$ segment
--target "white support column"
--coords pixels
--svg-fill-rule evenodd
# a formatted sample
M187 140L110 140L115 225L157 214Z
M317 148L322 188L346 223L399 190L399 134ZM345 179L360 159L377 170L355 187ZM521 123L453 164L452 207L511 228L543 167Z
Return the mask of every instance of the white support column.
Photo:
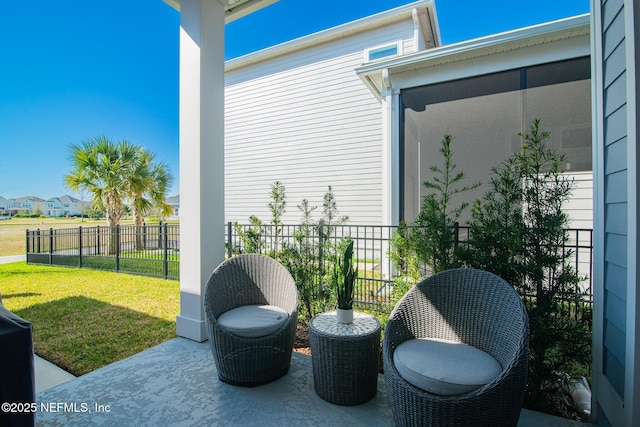
M180 120L180 226L181 251L180 262L180 313L177 319L177 335L200 342L207 339L203 306L204 286L211 272L224 258L224 38L225 8L219 0L182 0L180 6Z
M397 225L399 221L400 162L399 147L399 112L400 104L398 91L393 89L390 80L387 68L382 73L384 86L381 94L382 106L382 134L383 151L382 158L383 162L382 169L382 182L383 186L382 193L383 205L382 220L384 225Z
M383 89L381 93L382 111L382 151L382 221L382 225L398 225L399 221L400 164L399 141L399 110L400 106L399 91L393 89L387 69L382 72L383 80ZM388 257L388 243L385 243L382 249L383 258L381 262L382 269L381 273L384 278L391 278L391 272Z

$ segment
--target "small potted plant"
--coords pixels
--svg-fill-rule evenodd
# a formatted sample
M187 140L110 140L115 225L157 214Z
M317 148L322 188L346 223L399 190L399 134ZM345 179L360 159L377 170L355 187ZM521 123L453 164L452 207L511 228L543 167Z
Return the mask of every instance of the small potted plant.
M345 238L340 246L344 248L342 254L338 255L336 265L334 270L335 280L337 291L337 319L339 323L352 323L353 319L353 297L355 281L357 277L357 268L354 268L353 257L353 241L349 238Z

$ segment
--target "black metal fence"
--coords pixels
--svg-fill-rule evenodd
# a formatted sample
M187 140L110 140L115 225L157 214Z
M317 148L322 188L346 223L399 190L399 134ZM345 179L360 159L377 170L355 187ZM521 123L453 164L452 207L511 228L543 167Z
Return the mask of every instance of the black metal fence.
M316 226L263 224L258 227L246 224L234 224L228 223L226 233L227 256L245 252L256 252L268 255L274 255L286 247L300 248L304 245L309 245L311 257L318 266L318 276L322 276L333 262L329 258L330 248L335 248L343 237L350 237L354 242L354 259L359 278L354 289L354 298L356 305L362 307L391 304L391 293L395 274L388 256L389 242L397 226L367 225L351 225L345 224ZM320 285L320 278L315 281Z
M83 227L70 229L26 230L27 263L82 267L151 275L171 279L179 279L179 224L163 224L156 225L103 227ZM279 253L285 247L300 248L303 240L321 272L330 264L328 248L335 247L343 237L351 237L354 241L354 254L360 277L354 297L359 306L390 305L394 278L398 276L388 256L390 238L399 227L376 225L330 225L306 227L299 225L283 225L263 224L259 226L227 223L225 227L225 243L228 256L244 252L255 252L272 255ZM579 285L586 305L592 303L592 287L593 235L591 229L572 229L563 249L571 252L571 263L583 279ZM463 243L468 240L469 228L461 225L458 229L458 242ZM425 275L430 273L425 269Z
M243 252L257 252L271 255L279 252L283 247L300 245L300 233L307 235L307 241L311 241L316 255L316 262L326 265L330 262L319 253L326 247L324 240L329 240L329 245L334 247L342 237L351 237L354 241L354 255L360 278L355 289L354 299L358 305L390 305L394 279L400 275L394 268L388 254L391 236L398 230L398 226L366 225L336 225L320 227L316 226L305 229L300 225L283 225L263 224L259 226L228 223L226 232L227 256ZM577 309L581 311L592 304L592 290L593 234L591 229L570 229L568 238L563 247L563 251L570 252L569 260L582 279L578 289L583 295L584 306ZM458 244L465 244L469 238L470 226L456 226ZM430 274L426 266L422 266L422 275L426 276Z
M179 279L179 225L163 223L157 225L129 226L114 226L81 227L72 229L62 229L26 230L26 247L27 263L80 267L149 275L173 279Z

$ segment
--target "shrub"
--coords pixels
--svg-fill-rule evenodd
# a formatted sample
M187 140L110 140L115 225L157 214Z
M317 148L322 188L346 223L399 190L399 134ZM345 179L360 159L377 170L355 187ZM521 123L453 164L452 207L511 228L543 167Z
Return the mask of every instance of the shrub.
M469 186L461 185L466 175L461 171L456 171L457 166L453 161L453 153L451 148L452 136L447 134L442 139L440 152L443 157L443 167L431 166L430 170L434 173L433 181L424 181L424 185L430 192L424 196L421 209L416 219L411 239L419 257L430 269L434 273L461 266L456 251L457 231L455 226L464 210L468 207L469 203L463 202L456 206L452 206L454 197L478 187L481 183L475 183Z
M570 251L562 250L567 238L568 218L562 207L571 194L572 180L563 173L565 158L547 147L546 142L550 137L550 133L540 129L540 121L535 119L525 134L521 134L522 142L520 149L493 171L494 175L490 181L491 189L473 206L469 245L463 257L470 266L491 271L511 283L522 296L528 313L530 326L529 349L529 376L525 406L532 409L563 415L563 406L550 391L567 375L584 374L590 365L591 349L591 336L583 321L567 314L581 304L583 295L579 288L580 278L569 263Z
M402 222L399 225L398 230L391 234L390 243L389 258L392 264L399 274L394 280L392 299L393 305L414 285L425 275L421 267L421 262L410 239L410 233L406 223Z
M234 222L233 226L236 234L239 238L241 242L240 248L233 248L233 253L262 253L263 241L262 221L254 215L249 217L250 227L245 230L238 222Z
M283 238L281 218L286 209L286 197L284 184L276 180L272 185L270 195L271 201L267 206L271 212L273 228L272 244L268 245L265 227L260 219L255 216L249 217L250 227L245 228L236 222L233 230L240 240L240 245L233 248L229 242L227 247L228 253L264 253L279 260L288 270L294 278L299 292L301 320L308 319L320 312L335 308L336 291L333 282L333 268L336 258L336 249L331 237L336 225L343 224L349 217L339 215L335 196L330 185L324 196L322 216L316 223L311 215L318 207L310 205L308 199L303 199L301 204L297 206L302 215L302 223L294 233L292 241Z
M475 183L468 186L462 184L465 178L464 172L458 171L453 159L451 145L453 138L449 135L443 135L440 151L443 159L443 167L433 166L429 169L435 174L431 181L425 181L424 185L429 192L424 196L420 211L414 223L410 227L403 223L392 235L390 242L390 259L395 267L401 274L395 280L393 300L398 301L409 288L419 281L427 273L421 266L425 266L432 273L461 266L457 245L457 223L469 203L463 202L454 206L454 197L478 187L481 183Z

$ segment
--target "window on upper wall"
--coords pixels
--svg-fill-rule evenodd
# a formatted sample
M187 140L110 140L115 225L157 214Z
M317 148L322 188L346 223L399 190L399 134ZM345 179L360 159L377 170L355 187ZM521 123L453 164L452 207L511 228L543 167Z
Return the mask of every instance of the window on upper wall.
M401 219L410 222L415 219L427 190L422 183L433 178L430 166L441 164L440 143L445 133L453 136L452 148L458 168L464 171L470 182L482 181L485 185L464 196L466 200L456 200L454 204L464 201L472 202L487 190L492 168L497 166L521 145L520 133L526 132L533 119L541 118L541 128L550 132L551 138L547 143L550 147L567 156L565 168L569 174L589 173L591 169L591 117L590 62L588 57L538 65L402 90L401 184ZM467 221L470 212L466 211L462 223Z
M388 44L371 48L365 50L365 61L370 62L385 58L402 55L400 41Z

